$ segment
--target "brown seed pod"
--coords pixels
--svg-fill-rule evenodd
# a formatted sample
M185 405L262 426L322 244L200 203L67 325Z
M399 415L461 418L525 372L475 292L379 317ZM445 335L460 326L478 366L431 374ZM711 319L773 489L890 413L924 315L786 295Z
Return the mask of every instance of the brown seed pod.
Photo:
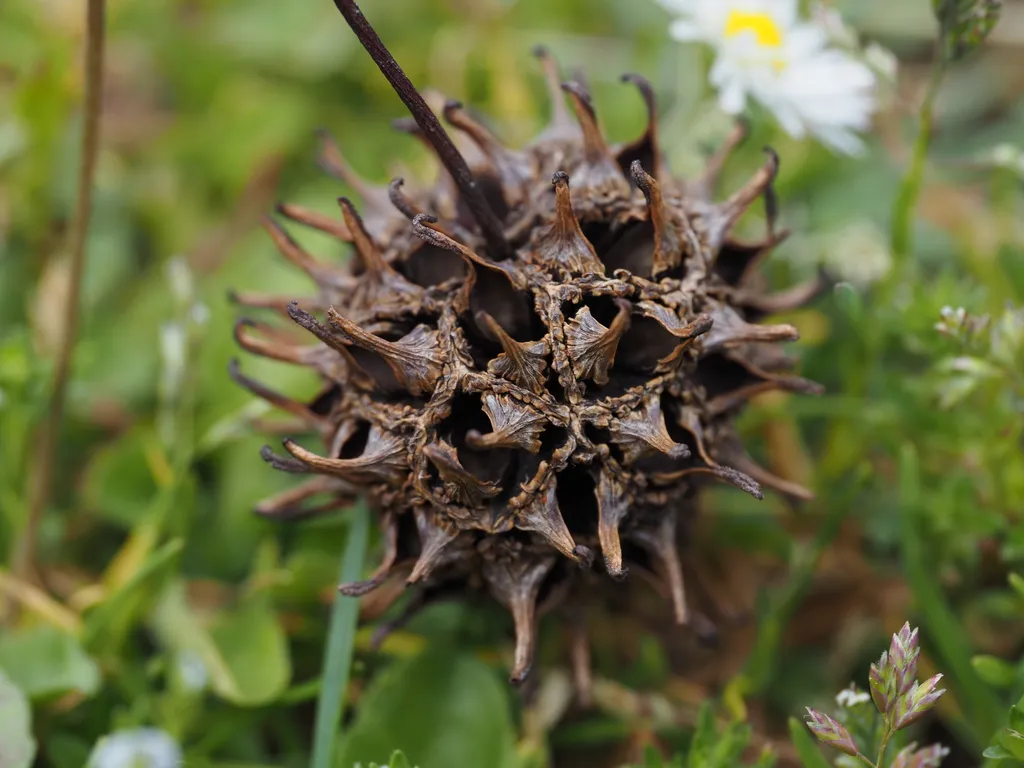
M311 334L308 345L269 325L245 320L237 328L238 343L255 354L313 367L324 377L324 392L312 403L295 402L234 371L237 382L301 420L324 440L322 451L284 440L285 457L265 448L263 458L282 471L313 476L306 484L259 505L266 517L299 518L338 508L363 492L379 513L386 548L380 566L367 581L340 587L348 595L366 595L399 576L416 592L415 606L463 584L483 584L513 615L517 643L511 679L523 680L531 667L538 602L547 608L578 579L580 569L600 569L624 579L632 558L663 581L678 623L690 623L675 531L694 514L693 489L704 480L721 481L760 498L762 484L801 499L808 492L759 468L743 450L732 426L734 415L752 397L771 388L814 393L816 384L779 372L787 363L776 344L797 338L793 326L757 324L765 314L794 307L813 296L815 285L768 297L753 269L785 235L774 232L774 152L748 183L720 204L709 195L735 135L695 183L670 177L657 139L655 99L648 81L630 74L646 103L651 124L639 139L615 147L605 139L587 88L575 81L559 85L553 57L539 52L553 98L553 122L531 145L510 150L457 102L445 103L441 115L475 150L472 168L351 0L335 0L343 16L410 110L415 126L402 126L432 147L444 171L436 188L409 195L398 178L385 191L357 178L330 139L323 138L322 165L361 193L365 218L343 197L338 220L284 204L280 215L352 243L355 254L348 269L328 265L305 252L276 220L266 224L281 253L316 281L316 298L290 303L275 297L238 297L245 306L276 309ZM762 196L768 201L770 231L763 242L741 244L729 232L741 215ZM324 495L336 501L310 508L301 505Z

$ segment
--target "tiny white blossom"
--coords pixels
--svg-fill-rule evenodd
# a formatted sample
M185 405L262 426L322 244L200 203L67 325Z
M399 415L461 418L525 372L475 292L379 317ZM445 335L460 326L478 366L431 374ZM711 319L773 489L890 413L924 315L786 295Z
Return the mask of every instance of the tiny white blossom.
M198 654L192 651L183 651L176 656L176 669L184 687L189 691L198 692L205 689L209 681L209 674L206 664Z
M89 762L89 768L180 768L183 764L183 753L177 742L163 730L149 727L115 732L105 737L96 745Z
M858 154L864 147L856 132L868 130L876 104L876 73L845 50L830 47L829 30L799 18L797 0L656 0L677 17L670 26L670 34L679 41L698 41L711 45L717 53L709 78L718 91L720 108L731 115L743 112L749 97L768 108L791 137L802 138L810 133L836 152Z
M868 692L857 690L854 685L839 692L836 697L837 704L841 707L850 708L870 701L871 697Z

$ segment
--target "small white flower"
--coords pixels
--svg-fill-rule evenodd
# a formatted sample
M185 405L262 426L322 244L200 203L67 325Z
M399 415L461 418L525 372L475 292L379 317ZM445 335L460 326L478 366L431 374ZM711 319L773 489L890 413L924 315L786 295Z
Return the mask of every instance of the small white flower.
M856 133L868 129L876 103L876 78L872 70L847 52L829 47L828 30L799 18L797 0L657 0L661 5L679 17L671 23L670 34L679 41L699 41L712 45L717 53L709 78L718 91L720 107L729 114L741 113L750 97L773 112L784 129L796 139L811 134L836 151L854 155L864 148Z
M156 728L148 727L131 730L119 731L101 739L94 749L89 762L89 768L180 768L183 764L183 753L176 741L164 731Z
M869 702L871 699L869 692L858 690L852 686L839 692L836 697L836 702L840 707L849 708L865 703Z

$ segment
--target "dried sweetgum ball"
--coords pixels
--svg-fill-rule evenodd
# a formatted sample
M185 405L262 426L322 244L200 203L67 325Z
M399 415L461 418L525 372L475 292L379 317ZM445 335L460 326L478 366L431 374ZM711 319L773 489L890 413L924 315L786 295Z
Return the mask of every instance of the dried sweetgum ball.
M538 606L555 607L587 571L622 580L631 566L651 570L667 589L677 622L689 623L676 531L694 512L694 490L703 480L721 481L760 498L762 484L799 497L807 492L769 474L748 458L733 428L734 416L752 396L771 390L814 392L817 386L788 372L791 365L778 344L798 337L794 326L759 323L767 315L800 305L820 289L817 281L776 295L766 293L755 267L786 235L775 231L773 183L779 161L772 152L746 185L719 203L710 199L719 169L742 133L738 130L697 180L676 180L667 169L659 146L652 88L638 75L622 78L638 88L649 110L649 127L637 140L612 146L602 133L587 89L578 82L560 83L553 58L537 51L552 94L551 124L528 147L510 149L457 101L438 106L458 145L392 59L353 2L337 0L339 9L409 108L414 120L399 125L435 151L443 171L436 187L407 195L400 178L381 190L356 177L328 136L322 137L321 165L361 195L361 210L342 197L338 219L290 205L279 206L279 217L321 230L352 244L352 257L344 268L319 261L300 247L277 219L266 218L266 229L284 256L311 277L318 291L308 298L238 295L241 305L277 311L291 326L243 318L235 328L238 344L255 354L316 369L325 385L313 403L295 402L232 370L237 382L299 419L322 443L283 440L284 454L265 448L263 456L273 467L309 478L258 508L265 515L292 519L340 508L364 494L378 513L384 544L383 560L368 580L340 587L349 596L387 591L386 603L401 592L383 586L405 583L420 606L434 595L482 586L511 611L517 636L512 679L521 681L530 670ZM730 231L745 210L764 197L770 230L762 242L739 242Z

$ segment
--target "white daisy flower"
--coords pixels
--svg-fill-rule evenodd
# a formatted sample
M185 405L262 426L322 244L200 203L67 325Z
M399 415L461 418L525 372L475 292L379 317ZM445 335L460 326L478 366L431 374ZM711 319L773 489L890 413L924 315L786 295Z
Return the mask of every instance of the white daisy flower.
M856 133L868 129L875 106L875 75L869 67L843 50L829 47L829 35L819 26L799 19L797 0L657 0L663 6L678 17L670 25L670 33L677 41L709 43L718 52L709 77L718 91L720 107L729 114L740 114L751 97L772 111L784 129L796 139L811 134L835 151L854 155L864 148Z

